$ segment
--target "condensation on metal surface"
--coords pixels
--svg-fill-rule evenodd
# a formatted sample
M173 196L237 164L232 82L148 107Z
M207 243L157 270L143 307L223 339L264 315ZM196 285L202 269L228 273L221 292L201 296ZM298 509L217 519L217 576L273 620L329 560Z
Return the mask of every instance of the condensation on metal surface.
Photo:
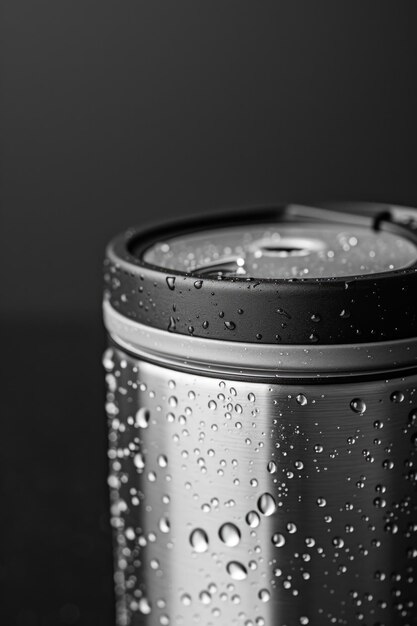
M415 592L417 568L417 517L415 493L417 482L417 377L338 385L269 384L225 380L178 372L136 359L117 349L109 348L102 359L106 371L111 503L111 519L116 539L116 566L117 622L119 626L201 625L308 626L370 624L409 626L417 623Z
M325 224L320 227L306 222L297 224L264 224L238 225L234 228L223 228L177 236L152 245L145 253L143 258L148 263L167 269L193 273L203 276L211 276L221 274L226 277L238 276L263 279L268 278L318 278L365 275L391 271L406 267L417 260L417 248L413 243L402 237L386 232L378 232L365 227Z
M303 379L333 376L350 377L365 375L386 375L400 371L414 370L417 366L417 340L411 339L363 344L354 344L322 346L285 345L265 344L261 346L249 343L231 342L185 336L181 337L127 319L114 310L108 301L104 301L103 314L106 326L110 336L116 344L135 355L169 367L179 367L207 374L211 372L226 376L244 375L247 379L264 377L274 379L285 377Z

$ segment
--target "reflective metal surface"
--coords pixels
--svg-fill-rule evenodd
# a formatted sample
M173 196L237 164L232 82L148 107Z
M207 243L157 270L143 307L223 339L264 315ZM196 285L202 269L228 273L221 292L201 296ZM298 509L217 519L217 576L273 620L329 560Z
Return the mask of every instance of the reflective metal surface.
M341 624L346 625L414 626L417 622L416 593L417 547L417 376L335 384L286 384L239 381L176 371L143 361L114 347L104 354L107 386L107 411L110 427L110 483L116 547L117 622L119 626L202 625L284 626Z
M279 378L316 379L322 377L341 377L387 375L393 372L406 372L417 367L417 339L406 339L387 342L316 346L265 344L261 346L252 343L232 342L171 334L139 323L122 316L106 300L102 309L107 330L116 343L129 352L169 367L184 368L206 374L228 375L235 377L275 379Z
M143 257L146 262L164 268L194 273L199 276L245 276L255 278L306 278L354 276L390 271L406 267L417 260L417 248L413 243L403 237L386 232L376 231L364 226L328 223L319 225L303 222L296 224L254 224L223 228L220 221L218 229L192 232L185 235L168 238L149 247Z

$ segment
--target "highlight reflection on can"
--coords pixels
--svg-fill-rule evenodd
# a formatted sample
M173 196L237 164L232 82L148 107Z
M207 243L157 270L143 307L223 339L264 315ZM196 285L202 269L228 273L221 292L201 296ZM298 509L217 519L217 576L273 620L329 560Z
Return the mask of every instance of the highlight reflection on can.
M331 208L308 208L296 205L237 214L142 231L132 229L109 244L105 264L104 316L110 342L104 356L110 436L111 517L115 540L115 575L118 625L169 625L322 626L327 624L416 625L417 512L417 211L398 207L348 204Z

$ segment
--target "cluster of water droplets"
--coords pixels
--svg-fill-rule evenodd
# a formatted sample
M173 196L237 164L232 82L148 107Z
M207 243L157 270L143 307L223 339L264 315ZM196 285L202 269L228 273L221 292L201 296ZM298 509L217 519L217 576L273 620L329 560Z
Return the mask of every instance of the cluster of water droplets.
M343 395L323 385L300 389L287 385L247 384L172 372L148 363L139 363L119 350L108 349L102 359L106 372L110 470L111 520L115 532L117 616L119 626L145 624L211 625L228 623L249 626L267 626L283 602L290 617L283 616L282 626L358 623L390 625L391 614L395 614L398 625L412 624L416 614L412 592L417 562L417 525L416 510L417 402L414 388L403 383L396 388L387 382L348 386ZM391 556L393 549L399 556L395 562ZM336 608L334 598L342 603Z

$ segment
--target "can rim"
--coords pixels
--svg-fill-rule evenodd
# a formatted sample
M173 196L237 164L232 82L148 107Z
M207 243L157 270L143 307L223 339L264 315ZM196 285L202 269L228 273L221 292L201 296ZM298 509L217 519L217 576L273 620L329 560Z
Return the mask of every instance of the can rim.
M241 342L229 342L221 340L184 336L178 337L167 331L150 327L126 318L114 309L107 299L103 304L103 313L106 329L115 344L133 355L166 367L201 373L205 375L281 381L306 379L310 382L322 382L329 379L378 378L394 373L398 375L417 369L417 338L411 341L407 339L372 343L331 345L295 345L257 344ZM200 357L204 354L204 362Z
M374 203L349 203L350 207L357 210L348 212L343 209L348 203L333 203L329 209L325 203L319 207L297 204L290 204L278 207L259 206L250 208L230 210L225 214L213 212L210 216L167 222L146 228L140 227L133 227L113 238L107 248L108 257L121 264L129 271L134 272L139 268L148 269L168 277L173 275L186 277L190 276L190 272L164 267L147 262L143 257L145 253L152 245L165 237L172 237L173 230L176 237L218 227L218 218L222 218L222 228L236 225L237 217L241 226L268 222L277 223L280 216L287 223L307 222L311 224L319 224L324 222L349 226L366 227L374 231L395 234L417 245L417 231L408 228L408 224L399 222L395 217L395 209L406 208ZM243 276L234 276L225 280L230 283L246 283L251 281L282 286L290 282L297 288L307 285L315 285L323 283L338 283L343 284L352 280L358 281L385 278L412 273L417 270L417 256L415 262L404 267L388 271L354 275L326 276L318 278L304 277L290 280L286 278L250 278ZM218 285L218 280L205 276L204 281L213 286ZM417 213L415 209L409 209L416 219ZM191 273L196 279L200 277L197 271ZM360 208L365 214L357 212Z
M213 214L207 217L174 222L144 229L131 229L113 239L107 248L105 263L105 293L114 308L125 317L147 326L170 331L176 335L261 344L291 345L372 343L413 337L417 337L417 315L414 298L417 288L417 259L409 265L388 271L346 276L325 276L317 278L249 278L245 276L233 276L221 280L196 273L156 266L143 260L143 254L152 244L165 238L216 227L221 216L221 226L257 223L295 223L355 225L397 235L417 244L417 210L374 203L337 203L312 207L297 204L252 208ZM279 319L284 311L286 319ZM312 320L321 321L317 326Z

